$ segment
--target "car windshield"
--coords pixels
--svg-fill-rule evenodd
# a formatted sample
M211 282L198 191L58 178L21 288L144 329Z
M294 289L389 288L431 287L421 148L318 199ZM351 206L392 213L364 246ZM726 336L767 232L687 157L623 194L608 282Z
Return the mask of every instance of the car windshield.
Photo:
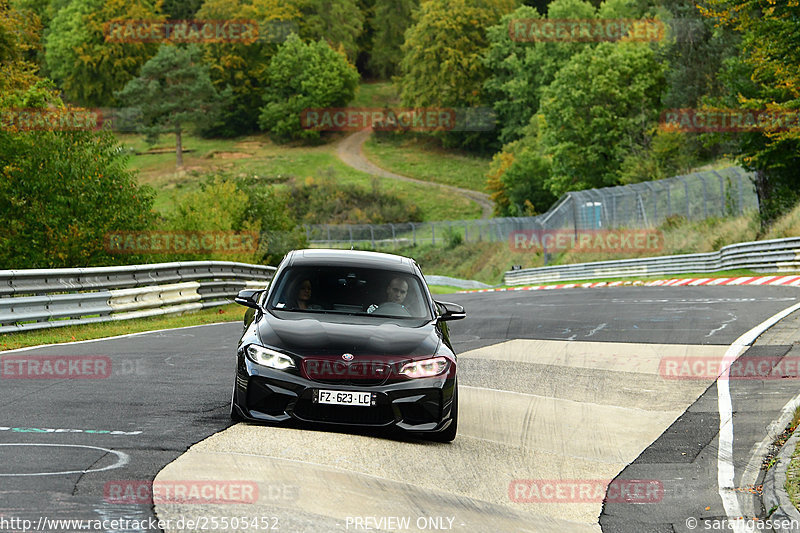
M432 319L427 293L418 277L407 273L389 270L346 267L316 266L312 267L294 267L286 269L278 280L268 303L269 310L359 315L381 317L420 319Z

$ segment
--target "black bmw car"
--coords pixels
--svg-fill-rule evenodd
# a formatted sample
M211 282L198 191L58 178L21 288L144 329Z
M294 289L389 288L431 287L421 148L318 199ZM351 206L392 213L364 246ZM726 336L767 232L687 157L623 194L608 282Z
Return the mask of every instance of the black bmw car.
M464 309L459 305L433 301L417 263L402 256L370 252L316 249L292 251L282 260L268 289L241 291L235 301L253 309L245 317L245 329L238 346L236 376L231 403L231 417L235 420L261 421L276 423L292 420L315 423L398 429L439 441L452 441L456 436L458 407L456 358L450 342L446 321L465 317Z

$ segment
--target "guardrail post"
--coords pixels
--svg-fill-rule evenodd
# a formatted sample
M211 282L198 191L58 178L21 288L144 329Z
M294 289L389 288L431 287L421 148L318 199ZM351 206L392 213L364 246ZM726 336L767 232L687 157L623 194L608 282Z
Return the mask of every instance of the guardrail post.
M688 184L683 175L676 177L683 183L684 187L685 194L686 210L686 219L689 220L691 219L690 203L689 190Z
M720 203L721 209L720 216L725 216L726 208L724 180L722 175L721 175L715 170L711 172L719 178L720 192Z
M668 217L671 216L671 182L669 182L665 184L667 193L667 212L666 216Z
M431 222L430 225L431 225L431 229L432 237L431 236L432 241L432 245L435 245L435 224Z
M414 223L412 221L411 225L412 229L412 241L414 246L416 246L416 227Z
M700 173L697 173L697 177L701 181L703 189L703 207L704 219L708 219L708 215L707 196L708 194L706 181L705 180Z
M742 175L737 169L735 172L737 176L738 180L738 198L739 216L743 215L744 208L743 203L743 180Z

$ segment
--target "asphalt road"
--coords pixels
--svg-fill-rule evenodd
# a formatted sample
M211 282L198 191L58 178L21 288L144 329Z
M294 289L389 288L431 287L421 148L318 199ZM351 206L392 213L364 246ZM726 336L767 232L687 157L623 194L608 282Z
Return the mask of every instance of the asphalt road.
M357 530L357 518L385 519L371 530L414 530L386 519L426 519L415 530L430 530L434 524L462 530L555 531L673 531L688 517L721 518L725 512L717 487L717 392L712 380L665 380L659 357L718 357L738 336L777 312L799 302L797 289L777 287L626 288L466 294L442 297L466 306L469 318L451 324L463 395L459 438L451 445L381 438L367 435L240 424L228 429L227 411L233 375L233 355L240 328L238 324L216 325L5 353L0 382L0 519L25 518L37 526L40 518L86 519L155 517L153 504L115 502L108 492L124 481L191 479L187 474L234 479L232 472L261 473L259 512L281 531ZM735 414L734 465L738 476L752 476L752 450L771 430L767 425L795 393L791 380L730 381ZM514 482L535 479L648 479L660 482L666 494L658 501L627 503L528 501L513 492ZM66 379L30 379L30 362L42 356L93 356L95 374ZM160 518L176 518L205 513L253 513L254 507L228 505L224 510L157 506ZM789 353L791 341L783 337L756 349L777 357ZM753 495L741 490L743 508L752 504ZM229 470L215 471L215 460Z

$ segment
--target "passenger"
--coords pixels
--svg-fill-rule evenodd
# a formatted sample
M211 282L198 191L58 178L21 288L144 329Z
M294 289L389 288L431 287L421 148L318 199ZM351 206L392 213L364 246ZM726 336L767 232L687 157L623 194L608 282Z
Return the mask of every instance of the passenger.
M288 307L290 308L304 310L315 310L322 309L321 306L311 303L313 285L311 279L307 278L303 278L298 284L294 303Z

